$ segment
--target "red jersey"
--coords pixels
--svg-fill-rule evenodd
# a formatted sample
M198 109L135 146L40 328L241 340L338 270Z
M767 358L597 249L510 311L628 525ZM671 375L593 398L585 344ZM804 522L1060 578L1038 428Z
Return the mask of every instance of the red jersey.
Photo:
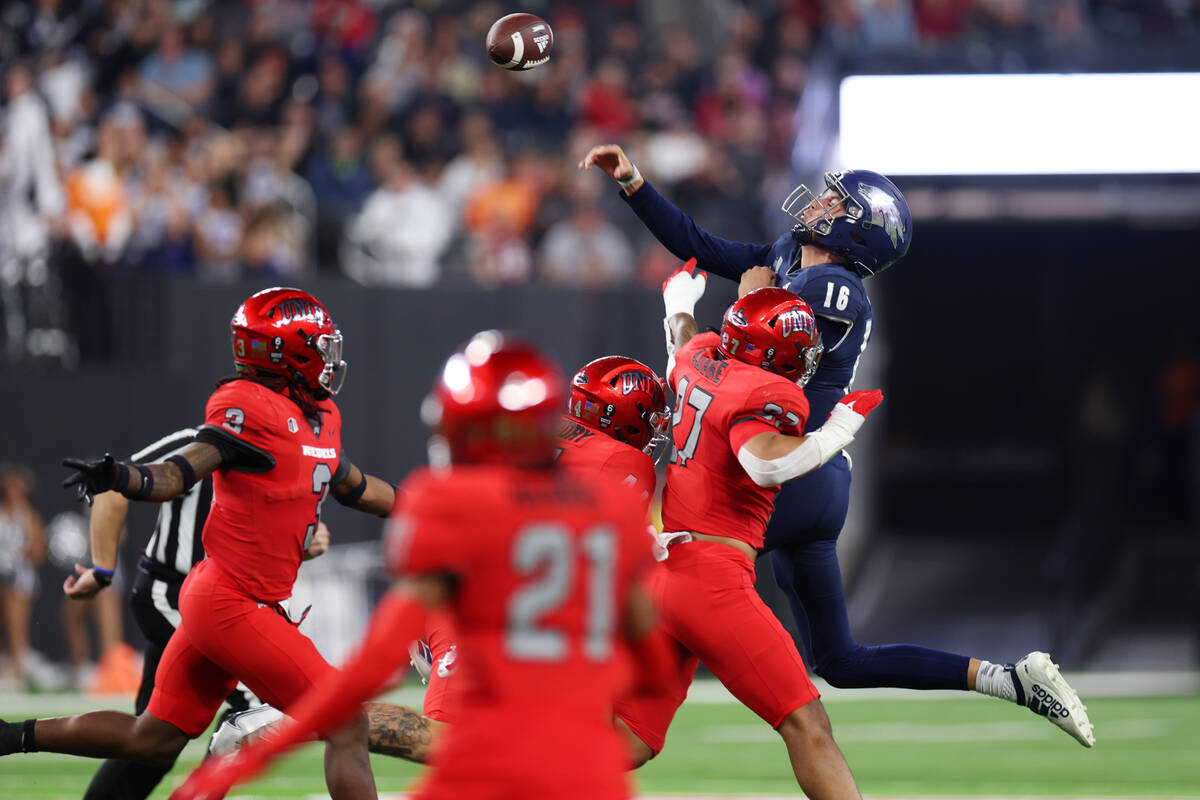
M196 437L236 456L213 474L213 504L203 530L203 544L207 555L251 597L262 602L277 602L290 596L302 557L319 522L320 510L340 458L341 415L331 400L321 402L321 424L317 431L291 398L250 380L236 380L219 387L207 402L205 424Z
M578 420L564 415L559 431L558 443L559 463L572 473L598 475L630 487L643 499L647 506L654 494L657 480L653 460L646 453Z
M777 488L761 488L752 481L737 460L737 451L752 437L764 431L800 435L810 407L800 386L782 377L737 360L722 358L718 353L719 335L705 332L694 337L675 353L675 368L667 379L676 395L672 432L674 448L668 468L663 496L663 531L688 531L737 538L760 550Z
M565 785L624 786L628 755L611 722L612 704L629 679L628 661L620 644L620 625L633 581L652 563L641 504L618 488L598 477L572 475L560 470L526 470L482 464L441 471L420 470L406 479L388 536L388 563L397 574L453 574L458 586L452 605L458 653L455 681L462 681L461 703L471 711L449 728L430 784L468 773L492 781L498 774L554 783L560 790L552 796L593 796L591 792L563 794Z

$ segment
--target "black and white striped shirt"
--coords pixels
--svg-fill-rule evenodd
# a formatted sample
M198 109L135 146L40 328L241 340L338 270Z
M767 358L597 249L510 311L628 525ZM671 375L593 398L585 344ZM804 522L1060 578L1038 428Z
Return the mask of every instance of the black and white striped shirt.
M154 532L144 549L144 558L152 562L151 567L165 568L164 576L175 572L180 580L205 556L200 536L212 502L212 482L211 477L198 482L184 494L167 503L161 504ZM197 429L185 428L168 435L132 455L131 461L146 463L162 461L195 441Z

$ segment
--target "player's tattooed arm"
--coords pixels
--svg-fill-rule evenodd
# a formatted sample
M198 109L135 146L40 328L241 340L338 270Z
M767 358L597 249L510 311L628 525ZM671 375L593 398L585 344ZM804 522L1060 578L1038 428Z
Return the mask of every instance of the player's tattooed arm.
M400 758L419 763L427 763L431 747L441 723L423 716L413 709L385 703L369 702L364 705L368 718L368 745L370 752Z
M87 460L69 458L62 461L63 466L76 470L62 484L64 488L75 489L79 498L91 504L94 495L114 489L129 499L158 502L174 499L208 476L223 464L223 455L217 447L203 442L192 442L166 462L150 464L118 462L110 453L101 459Z
M340 504L379 516L389 516L395 502L396 488L379 478L367 474L354 465L343 462L339 466L338 473L345 472L345 477L331 486L331 493Z

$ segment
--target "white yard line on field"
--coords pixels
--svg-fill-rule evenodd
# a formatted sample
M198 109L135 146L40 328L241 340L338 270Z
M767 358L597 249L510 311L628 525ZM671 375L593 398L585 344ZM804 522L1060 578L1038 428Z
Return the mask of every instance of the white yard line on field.
M1200 672L1192 671L1170 672L1113 672L1067 673L1065 677L1083 698L1200 695ZM46 715L63 715L101 709L131 710L133 697L124 695L92 695L73 693L34 694L3 692L0 696L0 708L5 718L18 718L35 714ZM832 702L860 702L886 700L940 700L982 696L962 691L918 691L902 689L837 689L816 678L815 683L823 698ZM721 704L737 704L737 700L717 680L697 680L689 690L688 701L692 703ZM420 708L424 692L423 687L406 687L384 695L383 701Z

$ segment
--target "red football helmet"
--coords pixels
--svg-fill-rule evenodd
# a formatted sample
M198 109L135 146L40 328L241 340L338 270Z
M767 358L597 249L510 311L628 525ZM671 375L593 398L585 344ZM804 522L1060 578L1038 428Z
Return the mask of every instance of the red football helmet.
M719 348L725 355L778 374L804 386L815 372L823 351L814 315L809 305L796 294L781 288L768 287L752 291L733 304L724 317Z
M248 298L236 311L231 322L234 361L239 374L269 373L286 375L292 382L320 399L338 393L345 378L346 362L342 360L343 337L325 308L314 296L298 289L277 287L260 291Z
M665 438L669 425L670 410L667 405L665 383L651 368L634 359L621 356L608 356L592 360L573 376L567 414L583 423L599 429L620 441L649 453Z
M436 444L445 443L451 463L498 463L524 467L544 466L553 462L563 398L563 377L556 365L533 346L496 330L477 333L462 349L449 358L422 409L422 417L434 430ZM435 450L431 445L431 458L436 461Z

